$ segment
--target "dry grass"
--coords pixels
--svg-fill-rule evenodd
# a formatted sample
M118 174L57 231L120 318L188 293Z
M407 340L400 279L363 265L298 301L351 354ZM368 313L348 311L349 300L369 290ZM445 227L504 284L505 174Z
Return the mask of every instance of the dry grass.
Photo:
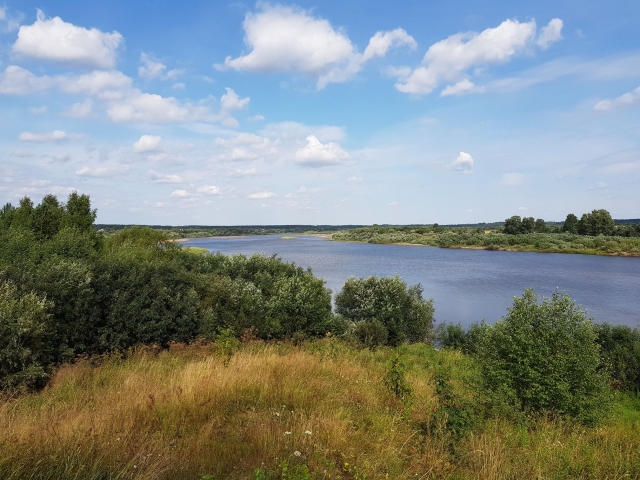
M0 478L77 478L198 479L207 474L215 478L254 478L256 468L279 473L279 465L306 465L315 478L476 478L481 479L534 478L640 478L640 417L633 406L625 410L627 418L596 430L582 431L544 422L529 431L495 420L451 448L445 440L427 435L417 422L429 422L436 402L430 378L434 363L445 363L463 372L466 361L460 354L436 351L423 346L407 348L403 354L411 366L408 378L415 392L410 410L381 384L390 350L373 352L351 349L337 341L327 340L301 346L246 344L227 363L213 345L175 346L168 351L139 350L124 360L110 357L97 366L84 361L58 369L47 389L37 394L0 400Z

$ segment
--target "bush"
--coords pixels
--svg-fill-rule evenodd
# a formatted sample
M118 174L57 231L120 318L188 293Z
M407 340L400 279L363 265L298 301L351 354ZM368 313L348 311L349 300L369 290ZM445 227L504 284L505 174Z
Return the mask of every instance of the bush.
M627 326L604 324L595 324L596 340L601 349L602 368L611 375L613 387L622 391L635 394L640 393L640 331Z
M46 302L32 293L24 295L19 294L15 285L4 281L0 286L0 390L5 389L30 388L42 386L47 377L46 370L49 364L49 358L46 339L46 321L48 316L46 312Z
M544 299L539 305L538 298L532 289L526 289L522 297L516 297L508 315L489 328L482 337L479 348L485 390L495 403L505 403L516 410L535 415L548 414L552 416L569 418L584 424L594 424L605 415L608 396L607 377L598 370L600 359L596 336L592 323L568 296L555 292L551 299Z
M387 344L388 336L388 331L382 323L376 319L361 321L354 324L352 335L362 345L372 350L376 348Z
M388 345L397 345L406 341L413 342L421 342L430 340L433 322L433 300L424 300L422 296L423 289L419 284L409 287L398 276L380 278L373 276L368 278L349 278L335 299L337 313L354 322L379 320L388 332Z

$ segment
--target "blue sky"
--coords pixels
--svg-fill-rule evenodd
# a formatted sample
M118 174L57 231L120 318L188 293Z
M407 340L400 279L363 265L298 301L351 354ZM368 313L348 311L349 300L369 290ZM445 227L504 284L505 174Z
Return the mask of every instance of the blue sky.
M369 1L272 3L212 2L106 2L50 1L41 4L25 0L0 3L0 201L16 203L26 194L36 201L49 192L64 198L72 190L90 194L100 223L189 224L275 224L470 223L501 220L514 214L561 221L567 215L605 207L617 218L640 218L640 14L639 2L518 1L384 2Z

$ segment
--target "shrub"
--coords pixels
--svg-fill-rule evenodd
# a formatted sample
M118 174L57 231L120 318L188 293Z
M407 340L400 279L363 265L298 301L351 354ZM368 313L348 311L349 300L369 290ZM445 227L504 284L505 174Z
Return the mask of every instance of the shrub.
M352 333L356 340L362 345L372 350L376 348L387 344L388 335L388 331L382 323L376 319L372 319L355 323L353 329Z
M49 363L49 357L47 353L46 333L46 301L31 293L20 295L14 285L8 282L3 282L0 286L0 390L5 389L28 388L41 386L47 377L46 370Z
M640 393L640 331L627 326L604 324L595 324L596 340L601 349L602 368L611 375L613 387L626 392L636 394Z
M397 345L405 341L414 342L421 342L430 340L433 322L433 300L424 300L422 296L423 289L419 284L409 287L398 276L380 278L374 276L367 278L349 278L335 299L337 313L354 322L369 321L376 319L382 323L388 332L388 344Z
M598 370L600 359L596 336L592 323L569 296L555 292L551 298L538 303L538 297L532 289L526 289L522 297L516 297L508 315L489 328L479 344L479 351L485 389L492 400L532 415L548 414L552 416L569 418L585 424L594 424L605 415L608 396L607 377Z

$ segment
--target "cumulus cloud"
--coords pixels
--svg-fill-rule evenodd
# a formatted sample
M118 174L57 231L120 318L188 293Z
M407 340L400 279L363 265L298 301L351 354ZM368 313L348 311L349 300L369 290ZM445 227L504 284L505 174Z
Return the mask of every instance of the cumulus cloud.
M79 176L85 176L99 178L110 177L120 175L126 173L129 169L129 165L118 165L114 166L103 166L93 167L85 166L78 169L75 173Z
M178 175L172 174L162 174L150 169L148 172L148 176L149 180L153 183L181 183L182 179Z
M209 195L218 195L222 193L219 187L212 185L206 185L198 188L197 191L202 194Z
M296 152L295 157L297 162L303 165L314 167L320 167L338 164L342 160L349 158L349 154L341 148L338 144L330 142L323 145L314 135L309 135L306 139L307 145Z
M450 164L450 167L458 171L465 173L473 173L474 160L470 154L465 152L460 152L459 156Z
M182 103L173 97L165 97L155 94L144 93L137 89L133 89L122 98L114 100L107 108L107 116L116 123L132 123L136 122L157 123L173 123L203 120L208 121L214 121L218 118L213 116L207 106L188 103Z
M220 116L223 124L232 127L236 127L239 125L237 120L231 115L236 111L245 108L250 102L250 97L240 98L233 89L226 87L226 93L221 96L220 103Z
M378 32L371 40L364 55L358 53L356 48L345 34L335 29L327 20L313 16L311 13L300 8L277 5L261 4L258 13L248 13L243 23L245 34L245 42L252 50L246 55L235 58L227 57L223 65L215 65L220 69L230 68L243 71L255 71L265 73L291 72L300 73L317 81L317 88L323 88L330 83L343 82L353 77L366 61L376 56L384 56L391 47L402 45L415 46L415 41L402 28L389 32Z
M0 94L11 95L26 95L41 92L49 89L55 84L55 80L47 76L43 76L39 77L27 70L18 66L12 65L6 68L4 72L0 73Z
M170 195L170 197L177 198L183 198L188 197L191 195L185 190L174 190Z
M124 39L118 32L106 33L94 28L88 29L65 22L59 17L47 19L41 9L37 11L37 19L34 24L21 26L18 32L18 38L13 46L13 52L22 56L35 59L92 68L109 69L114 67L116 60L116 51Z
M247 198L252 199L265 199L275 197L276 195L275 193L268 191L262 191L264 192L255 193L248 196Z
M460 82L466 78L470 69L508 62L512 57L525 51L533 45L536 35L536 21L523 22L507 19L497 27L484 30L480 33L472 32L455 34L430 46L423 59L421 66L413 70L397 69L395 71L399 78L396 87L401 92L418 95L429 94L443 82ZM538 42L541 47L546 48L553 42L560 39L559 35L562 27L562 20L554 19L542 32ZM448 88L448 94L472 93L473 89L469 88L472 84L469 80L469 84L461 83Z
M506 173L501 176L500 184L504 186L518 186L522 184L524 180L524 175L521 173Z
M543 49L547 49L553 43L557 42L563 38L561 33L563 26L563 22L560 18L555 18L550 21L548 25L542 28L539 35L536 43Z
M68 110L63 113L63 117L64 116L71 118L87 118L93 116L93 103L90 99L86 99L83 103L76 103L71 106Z
M163 63L155 61L152 56L142 52L140 59L142 65L138 69L138 73L141 78L150 79L157 78L162 76L167 67Z
M453 85L450 85L441 91L440 96L448 96L452 95L459 96L472 93L482 93L485 91L484 87L478 87L469 80L465 79Z
M38 133L26 132L21 133L18 138L20 141L27 142L45 143L46 142L57 142L67 140L71 137L65 132L60 130L56 130L51 132Z
M369 43L362 56L362 61L365 62L375 57L384 57L390 48L400 46L407 46L413 49L417 49L417 44L413 37L407 33L404 29L399 28L392 31L382 32L383 31L378 32L370 39Z
M347 182L350 184L358 184L363 183L363 179L360 177L354 176L347 178Z
M616 98L608 100L603 100L597 103L594 107L595 110L600 111L606 111L618 109L622 108L627 107L640 102L640 87L638 87L630 92L624 94Z
M31 107L29 108L29 112L34 115L41 115L47 112L48 111L48 107L46 106L42 106L38 107Z
M142 135L133 145L133 151L136 153L140 153L155 152L161 150L160 144L162 139L160 136L148 135Z

